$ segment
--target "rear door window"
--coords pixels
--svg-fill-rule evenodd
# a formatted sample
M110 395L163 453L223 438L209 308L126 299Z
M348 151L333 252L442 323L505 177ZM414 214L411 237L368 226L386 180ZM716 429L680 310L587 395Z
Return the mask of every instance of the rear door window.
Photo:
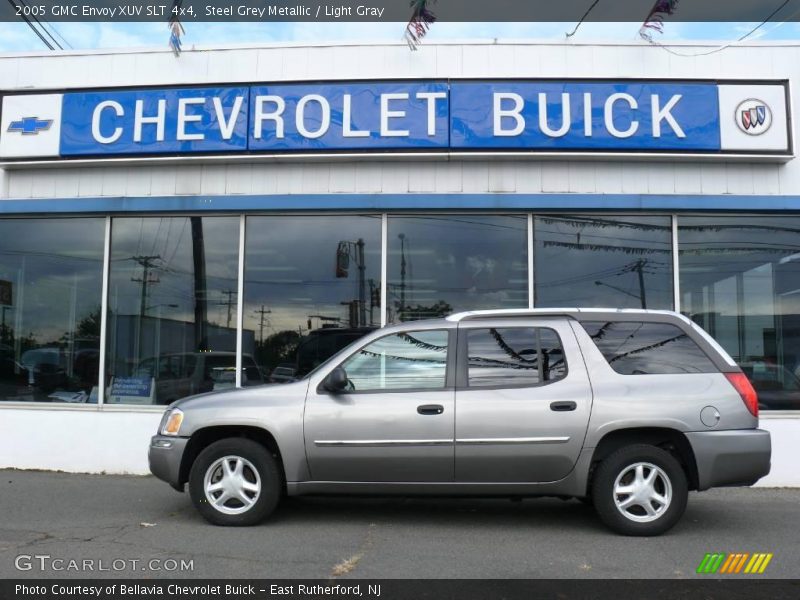
M612 368L618 373L625 375L652 374L673 374L718 372L713 363L695 341L681 329L668 323L607 321L585 321L581 323Z
M467 329L468 365L468 387L523 387L540 385L562 379L566 374L566 365L562 345L558 335L554 330L547 328L521 327L502 328Z

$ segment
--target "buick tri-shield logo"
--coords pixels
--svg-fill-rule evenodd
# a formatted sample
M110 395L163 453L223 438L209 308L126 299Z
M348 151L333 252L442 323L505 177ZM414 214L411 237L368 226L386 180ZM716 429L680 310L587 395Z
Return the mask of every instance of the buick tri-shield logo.
M739 104L735 112L735 120L740 130L749 135L759 135L765 133L770 127L772 123L772 112L768 105L763 101L756 99L748 99Z

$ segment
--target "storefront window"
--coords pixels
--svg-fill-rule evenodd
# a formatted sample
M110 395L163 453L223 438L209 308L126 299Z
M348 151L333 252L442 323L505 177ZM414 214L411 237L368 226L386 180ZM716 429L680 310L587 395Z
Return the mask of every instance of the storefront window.
M774 217L715 217L679 217L680 285L682 299L681 310L710 333L731 354L751 380L758 394L761 409L800 409L800 241L800 218L788 216Z
M86 403L97 402L103 252L104 218L82 218L78 219L17 219L0 221L0 309L2 316L0 327L0 400Z
M458 311L482 309L523 308L528 307L527 216L440 215L430 216L388 217L388 322L440 317Z
M381 216L280 216L248 217L246 233L243 350L254 357L266 380L273 382L287 382L303 376L324 360L366 333L380 327Z
M184 396L231 387L235 384L239 217L149 217L145 218L120 218L112 220L110 285L108 303L107 387L105 397L109 404L167 404ZM243 383L248 384L261 383L260 375L251 359L244 361Z
M673 279L670 217L662 216L643 217L627 216L609 217L577 216L543 216L535 218L535 307L595 307L673 309Z

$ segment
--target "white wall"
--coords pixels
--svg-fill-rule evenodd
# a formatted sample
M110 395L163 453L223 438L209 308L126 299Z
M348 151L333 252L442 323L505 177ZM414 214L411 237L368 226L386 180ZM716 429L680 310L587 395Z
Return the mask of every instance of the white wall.
M13 408L0 406L0 468L37 469L90 473L149 474L147 458L149 439L157 430L163 411L144 411L108 409L33 408Z
M156 432L162 412L111 409L37 408L16 408L0 406L0 468L36 469L83 473L148 474L147 452L150 437ZM772 469L771 474L757 484L762 487L800 487L800 471L797 467L798 438L800 433L800 414L795 417L769 416L761 419L761 427L771 432L773 446Z

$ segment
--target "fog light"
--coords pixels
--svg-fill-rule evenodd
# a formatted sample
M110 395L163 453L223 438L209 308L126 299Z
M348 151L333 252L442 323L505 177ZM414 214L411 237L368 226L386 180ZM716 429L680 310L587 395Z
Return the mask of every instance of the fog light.
M165 440L156 440L153 444L154 447L159 448L171 448L173 444L171 441Z

